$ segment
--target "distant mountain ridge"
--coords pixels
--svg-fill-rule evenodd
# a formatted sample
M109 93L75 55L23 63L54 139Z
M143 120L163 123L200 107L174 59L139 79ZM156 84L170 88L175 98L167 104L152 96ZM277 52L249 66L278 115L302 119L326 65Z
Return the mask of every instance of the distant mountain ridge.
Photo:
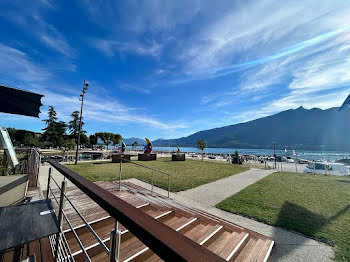
M183 146L196 147L198 139L203 139L207 143L207 147L239 148L271 148L273 143L276 142L276 147L283 150L285 147L306 150L350 150L350 109L340 111L336 108L331 108L324 110L318 108L308 109L300 108L287 110L273 115L242 123L197 132L189 136L176 139L158 139L152 142L154 146Z
M146 143L144 139L136 138L137 137L132 137L130 138L122 138L123 142L127 145L130 145L136 141L137 141L139 145L144 145Z

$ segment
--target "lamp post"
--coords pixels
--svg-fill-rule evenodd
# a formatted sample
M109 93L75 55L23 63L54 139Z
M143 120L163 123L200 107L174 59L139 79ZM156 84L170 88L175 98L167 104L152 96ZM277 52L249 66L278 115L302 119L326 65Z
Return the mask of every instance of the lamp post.
M79 127L78 132L77 145L76 150L75 165L77 164L78 160L78 155L80 140L81 125L82 121L82 113L83 109L84 95L88 87L88 82L87 84L84 78L82 94L80 96L79 101L81 101L81 106L79 120Z
M277 168L276 157L276 151L275 150L276 146L276 142L273 142L274 156L274 168L276 169Z

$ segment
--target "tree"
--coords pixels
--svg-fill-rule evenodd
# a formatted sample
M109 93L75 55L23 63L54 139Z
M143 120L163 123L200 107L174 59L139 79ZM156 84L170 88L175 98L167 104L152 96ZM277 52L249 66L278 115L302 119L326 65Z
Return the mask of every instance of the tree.
M47 141L51 143L52 145L60 147L63 146L64 141L64 137L66 132L67 124L63 121L61 121L57 122L57 114L54 108L55 107L50 106L48 112L48 118L43 120L46 124L46 127L43 129L44 131L42 138L43 141Z
M132 146L132 150L135 150L137 148L138 144L138 142L136 141L134 141L131 146Z
M93 150L94 148L94 147L97 143L97 136L95 135L91 135L89 136L90 144L92 147Z
M206 144L203 139L201 139L197 141L197 148L202 151L202 162L203 160L203 156L204 158L203 151L206 147Z
M89 147L90 145L90 141L89 137L85 134L84 133L80 135L80 144L85 147Z
M240 158L237 150L236 149L234 156L232 158L232 164L240 164L238 165L242 164L242 162Z
M123 137L119 134L114 134L113 139L112 137L112 141L115 148L116 146L116 145L120 143L122 138Z
M7 130L10 136L12 142L14 146L40 147L39 137L38 134L35 133L31 131L25 130L20 130L13 128L7 128Z
M66 149L71 150L73 150L76 146L75 139L67 139L64 143L63 145Z
M58 118L57 119L57 114L53 106L49 106L48 114L48 118L43 120L41 120L45 122L48 127L49 125L50 124L56 122ZM42 129L45 130L46 130L46 128Z
M72 119L68 124L67 126L69 131L69 135L77 141L78 137L79 129L80 118L79 120L80 115L79 111L74 111L71 115ZM81 121L81 129L80 133L82 134L87 132L86 131L82 129L84 123L85 122Z
M108 151L109 144L110 145L112 143L114 138L115 134L108 132L98 132L94 134L96 135L96 136L102 140L105 145L106 145Z

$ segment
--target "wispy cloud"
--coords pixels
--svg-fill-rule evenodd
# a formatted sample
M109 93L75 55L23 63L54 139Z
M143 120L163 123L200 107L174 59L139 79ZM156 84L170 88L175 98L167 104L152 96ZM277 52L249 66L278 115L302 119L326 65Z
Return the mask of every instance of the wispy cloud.
M46 79L50 76L50 72L43 67L36 65L26 53L20 50L4 45L0 43L0 75L3 81L15 78L24 82L33 83L42 81Z
M160 55L162 50L162 45L154 41L149 41L151 42L145 44L137 42L122 42L113 40L99 39L94 39L90 42L92 42L93 46L101 51L107 56L114 56L117 52L122 53L151 56L156 57Z
M29 4L24 4L19 1L5 1L4 3L3 10L6 10L1 16L13 23L27 32L31 32L34 37L40 41L46 46L51 49L56 51L68 57L72 57L75 55L75 51L70 45L63 34L52 24L49 23L42 17L44 12L55 10L54 4L49 0L41 0L39 1L33 1Z
M40 40L49 47L58 52L64 55L70 57L74 57L75 53L74 49L69 45L65 38L53 25L48 23L41 18L41 17L37 15L33 17L36 22L37 22L39 29L38 35Z
M86 124L90 121L104 123L109 123L111 126L116 124L121 125L129 124L139 126L139 125L163 130L172 130L185 128L186 124L176 121L170 121L164 122L159 120L144 113L142 113L143 109L126 106L113 97L107 96L99 96L87 94L85 99L84 108L84 117ZM56 93L46 90L43 100L46 105L53 105L56 109L60 118L66 121L68 121L71 112L78 109L80 105L79 99L79 95L71 96ZM70 104L69 108L67 108L66 104ZM44 115L45 111L41 114Z
M145 87L141 87L137 85L133 84L125 83L119 85L119 88L125 91L135 91L142 94L148 94L150 93L150 89L149 89Z

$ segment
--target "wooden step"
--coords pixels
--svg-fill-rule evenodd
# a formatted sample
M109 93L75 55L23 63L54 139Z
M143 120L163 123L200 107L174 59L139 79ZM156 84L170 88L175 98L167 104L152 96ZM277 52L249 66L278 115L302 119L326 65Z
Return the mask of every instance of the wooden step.
M114 225L115 220L113 217L109 216L105 216L105 217L100 218L93 221L89 222L89 224L94 230L100 227L103 227L108 224L113 223ZM91 232L84 222L82 221L80 222L83 223L75 227L74 228L78 236L85 233L86 232ZM71 238L75 238L73 233L71 229L70 228L63 231L64 232L67 239L67 240ZM145 210L149 209L150 205L151 204L147 203L141 202L141 205L135 207L139 208L137 209ZM125 228L124 227L120 225L122 232Z
M261 239L259 239L256 243L251 251L245 260L245 262L252 262L256 261L257 257L261 254L261 252L264 247L266 241Z
M238 255L237 258L233 261L238 262L242 262L246 261L246 260L256 244L258 240L255 238L250 238L244 247Z
M232 235L229 232L225 231L212 243L208 246L208 249L214 253L215 253L222 248L222 244L226 242L224 241Z
M202 225L202 227L197 227L186 233L185 236L186 236L192 240L202 245L221 230L220 229L224 227L219 225L212 226L214 225Z
M224 243L225 247L225 248L220 250L217 254L228 261L235 258L243 248L246 243L248 240L249 234L245 232L241 232L239 233L232 233L230 238L227 239L226 243Z
M133 261L143 261L149 258L153 255L153 253L147 246L143 245L141 241L137 240L140 243L136 244L135 242L136 247L132 247L132 249L135 252L124 260L121 259L121 261L126 261L124 262ZM198 221L198 219L197 218L189 217L184 217L176 218L178 217L173 217L166 221L165 220L165 224L167 224L178 232L182 230L186 230L187 227L191 227L192 224ZM141 242L142 246L138 246Z
M269 239L265 241L265 244L258 257L256 261L257 262L266 262L268 259L271 253L272 248L275 242Z
M90 240L88 241L94 241L94 244L89 246L83 246L87 247L89 256L94 259L93 261L106 258L108 257L106 253L103 248L102 248L94 237L90 231L90 235L85 238ZM110 242L110 233L114 228L114 222L111 224L94 231L99 234L97 235L103 234L107 237L101 238L107 247L109 248ZM159 212L152 208L148 208L145 212L149 212L152 214L156 215L155 219L170 219L174 216L174 212L170 210L163 210ZM138 245L143 246L142 242L138 240L126 229L122 231L121 247L125 248L125 244L122 243L128 243L128 245L131 245L132 239L136 240L141 243L136 243L132 245ZM78 245L78 250L74 257L78 261L83 261L84 257L79 245ZM134 246L131 250L132 250L136 253L142 251L142 249L140 250ZM122 253L127 257L128 253ZM107 231L108 227L110 229L112 226L111 230ZM128 252L129 248L124 251ZM76 244L78 244L77 242L76 240ZM147 251L148 247L147 249L144 251ZM142 247L145 248L146 246Z

